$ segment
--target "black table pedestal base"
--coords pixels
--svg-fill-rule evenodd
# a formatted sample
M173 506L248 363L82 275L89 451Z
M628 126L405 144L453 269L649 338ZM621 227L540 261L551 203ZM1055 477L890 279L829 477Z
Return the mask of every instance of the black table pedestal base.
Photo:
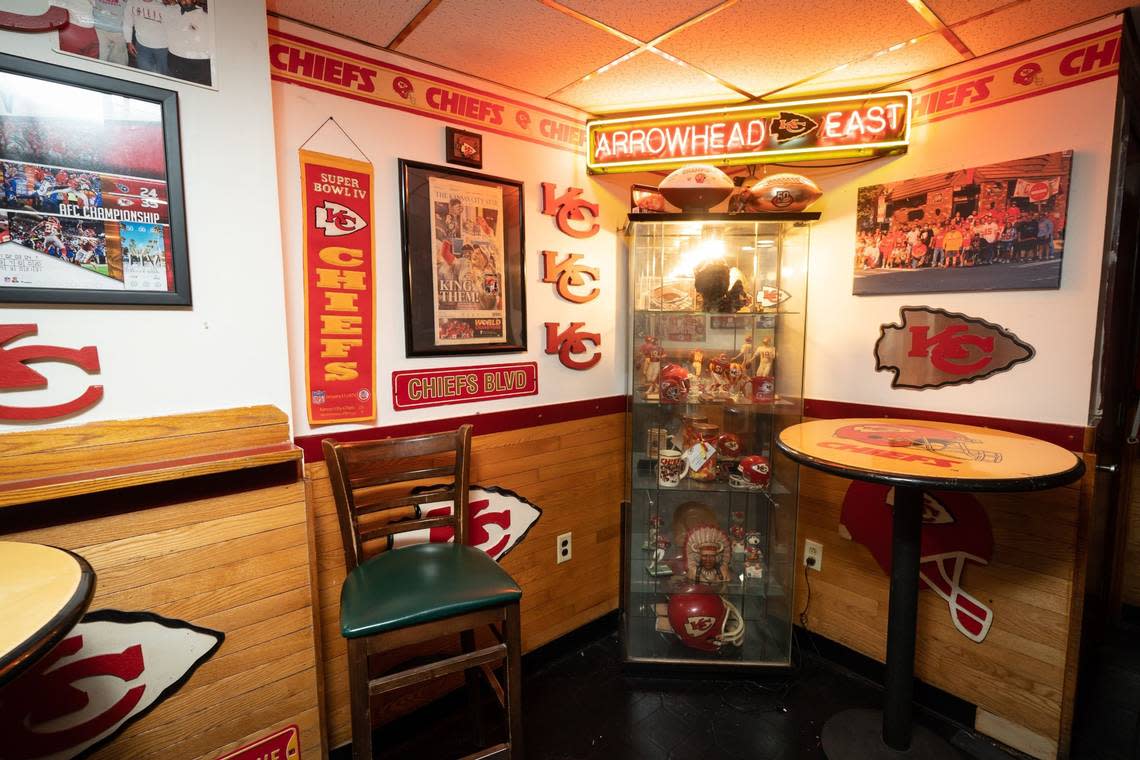
M825 722L821 735L823 749L828 760L892 760L896 759L935 760L961 760L962 756L939 736L921 726L911 725L911 742L908 750L901 751L890 748L882 739L883 715L881 711L869 709L850 709L838 713Z

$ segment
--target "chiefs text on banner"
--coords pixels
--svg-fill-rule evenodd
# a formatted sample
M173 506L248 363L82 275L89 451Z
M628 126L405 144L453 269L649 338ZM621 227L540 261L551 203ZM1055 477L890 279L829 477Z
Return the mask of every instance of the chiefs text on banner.
M305 302L305 348L308 421L315 425L375 420L375 361L373 215L373 168L369 163L300 150L303 199Z

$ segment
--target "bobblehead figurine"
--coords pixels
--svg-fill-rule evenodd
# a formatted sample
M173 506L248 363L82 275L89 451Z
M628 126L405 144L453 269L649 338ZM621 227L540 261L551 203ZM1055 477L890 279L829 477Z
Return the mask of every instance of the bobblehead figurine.
M755 375L763 377L771 377L774 363L777 355L776 349L771 342L771 338L766 337L761 340L761 345L755 349L751 360L755 363Z

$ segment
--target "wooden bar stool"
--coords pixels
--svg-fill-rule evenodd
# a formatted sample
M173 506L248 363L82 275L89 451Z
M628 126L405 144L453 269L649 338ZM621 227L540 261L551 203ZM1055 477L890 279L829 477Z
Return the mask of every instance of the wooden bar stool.
M361 443L339 444L329 438L323 441L343 541L347 574L341 593L341 634L347 639L354 760L373 757L370 697L453 673L465 672L478 741L481 737L477 706L479 673L484 674L507 715L507 741L472 754L468 758L522 758L519 585L485 552L468 545L471 425L463 425L457 431ZM458 632L463 654L373 678L369 671L368 656ZM423 543L395 548L395 534L448 526L454 528L454 543ZM420 505L452 499L456 508L451 515L423 517ZM410 484L443 478L453 479L448 488L412 494ZM476 650L475 629L487 625L498 643ZM506 684L500 683L491 666L505 662Z

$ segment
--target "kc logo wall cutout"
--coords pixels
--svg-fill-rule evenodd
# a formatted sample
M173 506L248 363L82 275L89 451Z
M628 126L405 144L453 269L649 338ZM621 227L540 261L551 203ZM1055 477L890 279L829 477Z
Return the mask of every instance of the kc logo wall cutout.
M599 214L599 205L585 200L581 197L583 189L570 187L562 194L556 197L555 193L556 185L544 181L541 185L542 191L542 213L554 217L558 229L569 236L581 239L591 237L599 231L600 227L595 220ZM571 222L593 222L588 227L581 229L571 226ZM588 212L590 219L585 219Z
M485 552L498 562L522 540L543 514L540 508L512 491L495 486L486 487L474 485L469 488L470 531L469 540L471 545ZM397 533L391 540L394 547L430 542L451 542L454 538L453 528L445 527ZM454 506L449 500L418 505L416 519L442 516L453 512ZM413 493L425 493L439 487L419 487Z
M543 283L554 284L557 292L562 298L576 304L582 304L593 300L600 293L599 288L595 286L585 293L576 293L571 289L585 286L587 277L596 283L600 278L598 268L586 266L578 262L584 258L582 254L569 253L561 262L557 262L558 253L554 251L542 251L543 261Z
M1028 361L1035 355L1034 349L1005 328L982 319L926 306L905 306L900 309L900 323L882 324L880 336L875 345L876 371L893 371L892 388L926 389L973 382L1010 369L1016 364Z
M28 345L8 347L13 341L36 335L38 328L35 324L0 325L0 391L46 389L49 383L45 376L27 365L42 362L60 362L76 365L89 374L100 373L100 367L97 348L93 346L78 348L44 345ZM85 411L99 402L104 396L103 385L90 385L77 397L59 404L39 406L26 406L0 405L0 421L29 421L53 419Z
M199 667L218 650L225 638L223 633L146 612L98 611L88 613L56 648L0 692L0 756L6 760L67 760L89 754L119 734L130 724L142 718L181 688Z
M565 330L558 332L559 323L546 322L546 353L552 355L557 354L561 363L569 369L578 370L587 370L598 364L602 356L601 351L594 351L589 358L580 360L573 357L591 352L586 343L601 348L601 337L599 333L586 332L581 329L586 325L582 322L572 322Z

